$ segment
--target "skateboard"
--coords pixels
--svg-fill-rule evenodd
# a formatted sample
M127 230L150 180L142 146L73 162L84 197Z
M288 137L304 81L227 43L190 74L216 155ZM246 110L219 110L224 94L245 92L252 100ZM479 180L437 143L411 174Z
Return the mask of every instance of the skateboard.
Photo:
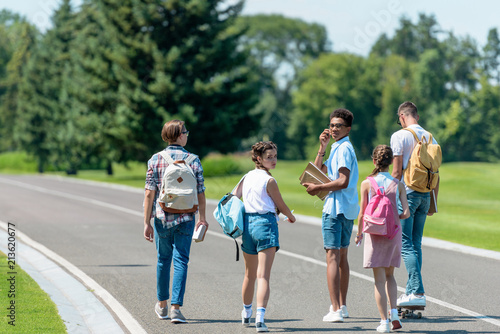
M398 306L397 308L399 316L404 319L405 318L413 317L422 318L422 312L420 312L425 310L425 306ZM420 311L416 313L415 312L415 311Z

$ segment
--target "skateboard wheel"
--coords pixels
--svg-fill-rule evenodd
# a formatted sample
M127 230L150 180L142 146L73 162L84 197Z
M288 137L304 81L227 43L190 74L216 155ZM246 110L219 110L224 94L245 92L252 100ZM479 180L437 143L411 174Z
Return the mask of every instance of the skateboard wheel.
M417 318L420 318L418 319L422 318L422 313L420 312L417 313Z

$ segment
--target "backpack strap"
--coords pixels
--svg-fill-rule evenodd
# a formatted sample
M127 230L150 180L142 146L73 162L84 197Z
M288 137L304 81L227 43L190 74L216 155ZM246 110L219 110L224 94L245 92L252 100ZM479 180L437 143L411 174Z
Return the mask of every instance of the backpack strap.
M192 154L189 154L187 158L185 160L186 164L188 165L192 163L196 160L196 155Z
M244 175L233 189L231 192L232 195L238 188L238 187L240 184L244 179L248 173Z
M372 186L376 191L378 195L383 195L385 191L384 187L383 186L379 186L377 182L376 182L374 178L369 176L367 178L370 182Z
M413 129L408 128L404 128L404 130L410 131L413 135L417 142L422 141L423 141L427 142L427 138L426 140L425 136L422 136L422 140L418 139L418 137L416 133ZM432 143L433 137L431 133L427 131L426 131L429 135L429 140L428 142L429 144Z
M169 154L165 151L160 151L159 154L166 160L169 165L174 163L174 161Z

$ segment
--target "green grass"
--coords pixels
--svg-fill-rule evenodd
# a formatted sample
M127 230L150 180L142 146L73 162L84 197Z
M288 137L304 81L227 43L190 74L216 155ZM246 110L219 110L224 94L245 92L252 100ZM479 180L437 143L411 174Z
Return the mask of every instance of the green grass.
M424 235L475 247L500 251L500 226L497 222L500 215L500 164L486 163L444 163L440 170L441 179L438 206L439 213L427 219ZM309 196L298 182L298 178L306 165L307 161L279 161L276 169L271 172L276 179L286 204L298 214L321 217L323 202L316 198ZM226 193L231 191L244 173L254 167L249 155L239 155L230 157L234 162L228 163L228 156L210 156L204 159L202 163L208 175L216 175L227 172L238 173L225 176L205 177L206 193L207 198L219 199ZM114 166L115 175L110 177L103 171L96 170L79 172L76 178L122 184L140 188L144 188L144 180L147 167L145 163L130 163L128 168L118 164ZM359 165L360 175L359 183L370 173L373 168L371 161L360 161ZM0 157L0 172L8 172L11 170L2 168L3 153ZM223 163L224 167L216 166Z
M11 289L11 285L7 278L10 278L11 269L9 269L6 255L0 252L0 271L2 275L0 282L0 305L2 305L2 321L0 321L0 333L66 333L66 328L58 313L56 306L49 297L30 276L16 265L15 270L15 296L9 296ZM15 326L9 325L10 318L6 316L11 313L7 308L11 305L11 301L15 301Z

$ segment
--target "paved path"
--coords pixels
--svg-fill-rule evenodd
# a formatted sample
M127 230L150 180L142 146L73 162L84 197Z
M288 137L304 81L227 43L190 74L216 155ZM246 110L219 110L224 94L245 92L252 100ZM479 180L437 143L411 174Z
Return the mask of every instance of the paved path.
M193 244L185 303L183 312L191 322L185 325L174 325L156 318L153 309L155 298L155 247L142 239L142 191L123 187L110 187L97 184L76 182L50 177L0 175L0 221L14 223L17 230L55 254L64 265L74 268L76 272L97 284L92 290L111 312L121 329L114 328L106 332L189 333L248 333L254 329L241 328L239 316L241 305L240 294L244 263L234 261L234 242L222 234L216 222L212 218L208 236L203 243ZM281 224L280 229L281 248L276 258L271 280L271 298L265 318L272 332L320 333L328 331L358 332L373 331L379 321L373 294L371 272L362 268L362 247L350 246L351 277L348 304L351 317L342 324L329 324L321 321L329 305L320 228L313 218L300 217L296 224ZM428 306L422 319L403 320L404 332L421 333L500 333L500 287L497 283L500 276L500 263L495 252L486 252L480 256L469 254L473 249L459 251L424 247L424 262L423 275L428 297ZM403 287L406 281L404 267L396 271L398 286ZM209 212L214 209L211 201Z

